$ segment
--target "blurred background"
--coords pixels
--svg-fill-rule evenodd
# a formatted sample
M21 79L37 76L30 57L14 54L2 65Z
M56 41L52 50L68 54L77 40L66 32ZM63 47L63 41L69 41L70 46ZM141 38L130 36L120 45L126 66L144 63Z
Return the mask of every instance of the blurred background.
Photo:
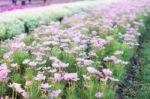
M44 3L64 3L74 1L83 1L81 0L0 0L0 7L8 6L13 5L23 5L34 4L38 4L41 3L39 4Z

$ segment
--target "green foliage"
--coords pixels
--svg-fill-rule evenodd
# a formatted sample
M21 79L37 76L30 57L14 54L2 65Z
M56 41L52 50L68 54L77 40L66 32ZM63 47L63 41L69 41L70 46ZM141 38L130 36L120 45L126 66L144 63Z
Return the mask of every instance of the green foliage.
M82 11L86 11L90 8L95 6L96 5L100 4L102 2L96 1L82 1L78 2L72 3L67 4L57 5L45 7L32 8L28 9L20 10L9 12L4 12L0 17L0 40L6 39L18 34L20 34L24 32L29 32L29 30L35 28L40 25L41 22L45 24L47 24L52 20L56 20L60 18L66 17L71 15Z
M12 59L15 60L13 61L19 64L22 64L23 60L27 58L28 56L28 55L25 51L21 50L19 50L13 53L15 54L12 55Z

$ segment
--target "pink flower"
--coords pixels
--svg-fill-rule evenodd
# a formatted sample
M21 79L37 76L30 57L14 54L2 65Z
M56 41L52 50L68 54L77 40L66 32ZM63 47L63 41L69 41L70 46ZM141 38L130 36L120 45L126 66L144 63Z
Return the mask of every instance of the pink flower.
M17 92L21 93L25 91L21 88L21 84L15 83L13 83L9 85L9 87L14 88Z
M112 75L112 71L109 69L103 69L102 72L103 72L105 76L111 76Z
M19 48L24 48L25 46L26 45L22 42L18 42L14 43L11 43L10 46L12 48L18 49Z
M47 89L51 87L48 83L44 83L46 84L41 84L41 88L43 89Z
M38 64L35 62L29 62L28 65L32 67L34 67Z
M119 50L114 53L116 55L122 55L123 53L124 52Z
M5 53L3 55L3 59L8 59L10 56L11 55L13 54L13 51L9 51L11 52Z
M13 63L12 65L11 63L11 67L16 68L20 67L19 66L17 63Z
M21 93L21 94L25 99L29 99L29 94L28 93L24 91L24 92Z
M99 92L98 91L95 95L96 98L101 98L103 95L103 93Z
M10 71L7 67L6 63L2 64L0 66L0 82L7 82L8 78L8 75Z
M42 74L44 73L38 72L37 77L36 75L35 80L45 80L46 78L47 77Z
M42 57L44 54L40 52L34 52L31 54L35 55L36 58L42 58Z
M92 65L94 62L91 60L84 60L84 65L87 66Z
M54 74L54 79L55 81L59 81L63 79L62 78L61 74L57 73Z
M54 99L55 97L59 97L58 96L61 92L60 88L59 90L55 90L51 92L50 97L50 99Z
M95 52L94 51L90 51L88 54L90 57L97 56Z
M29 59L25 59L22 63L25 64L27 64L31 61Z
M49 59L53 61L52 66L55 68L65 68L69 66L69 64L64 63L60 61L60 60L55 57L49 57L51 58Z
M79 80L77 73L65 73L64 76L64 80L69 81L75 81Z
M95 36L97 35L97 32L96 31L92 31L92 35Z
M56 61L52 63L52 66L55 68L63 68L68 67L69 64L65 64L65 63L58 61Z
M93 47L104 47L107 43L105 40L97 37L95 37L90 40L92 41L90 41Z
M3 54L3 59L8 59L10 55L8 53L4 53L6 54Z
M98 74L100 72L98 70L92 67L87 67L88 72L92 74Z
M110 61L117 61L119 59L115 56L108 56L103 59L103 60L107 62Z
M122 62L122 60L118 59L113 62L116 64L121 64Z

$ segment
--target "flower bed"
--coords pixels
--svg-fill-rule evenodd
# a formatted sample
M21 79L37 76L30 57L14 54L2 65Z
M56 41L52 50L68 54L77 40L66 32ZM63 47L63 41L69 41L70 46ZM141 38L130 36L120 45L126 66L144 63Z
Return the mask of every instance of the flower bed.
M13 98L38 99L53 99L57 98L68 99L93 99L97 98L108 99L114 99L115 97L117 84L123 83L124 74L126 70L126 67L130 59L133 55L138 45L138 38L144 30L144 26L143 21L147 17L150 10L149 0L136 0L128 2L126 1L105 6L98 8L97 7L91 10L87 13L83 12L64 19L60 22L50 22L49 26L42 25L36 29L30 35L23 34L13 38L13 40L7 40L1 43L0 58L1 63L0 68L0 96L8 96Z
M105 1L111 1L109 0L103 1L85 1L70 3L65 4L61 4L49 6L33 8L18 10L7 12L1 13L0 18L0 40L3 40L12 37L12 36L26 32L28 32L36 27L40 24L48 24L50 21L62 18L68 16L69 16L78 12L82 11L86 11L92 7L96 6L97 5L104 4L108 3ZM116 3L117 0L115 0ZM111 3L113 1L109 2Z

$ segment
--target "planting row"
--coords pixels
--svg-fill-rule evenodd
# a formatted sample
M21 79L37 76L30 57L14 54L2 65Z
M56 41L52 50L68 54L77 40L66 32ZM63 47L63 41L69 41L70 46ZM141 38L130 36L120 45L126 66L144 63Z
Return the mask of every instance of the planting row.
M122 83L126 69L130 59L133 55L138 45L138 38L145 29L143 22L147 17L150 10L149 0L135 0L133 1L124 1L91 9L88 13L83 12L64 19L60 22L58 21L49 23L48 26L42 25L31 33L29 35L23 34L13 38L13 40L7 40L1 43L0 48L0 88L0 96L15 99L60 99L58 98L67 99L114 99L116 94L117 84Z
M101 4L105 4L106 2L111 0L104 0L102 1L86 1L71 3L65 4L55 5L44 7L33 8L21 10L16 10L14 11L1 13L0 18L0 40L6 39L18 34L25 32L28 32L39 25L40 24L48 24L51 20L55 20L61 18L72 15L73 14L82 11L86 11L90 8L97 5ZM114 0L116 1L118 0Z

